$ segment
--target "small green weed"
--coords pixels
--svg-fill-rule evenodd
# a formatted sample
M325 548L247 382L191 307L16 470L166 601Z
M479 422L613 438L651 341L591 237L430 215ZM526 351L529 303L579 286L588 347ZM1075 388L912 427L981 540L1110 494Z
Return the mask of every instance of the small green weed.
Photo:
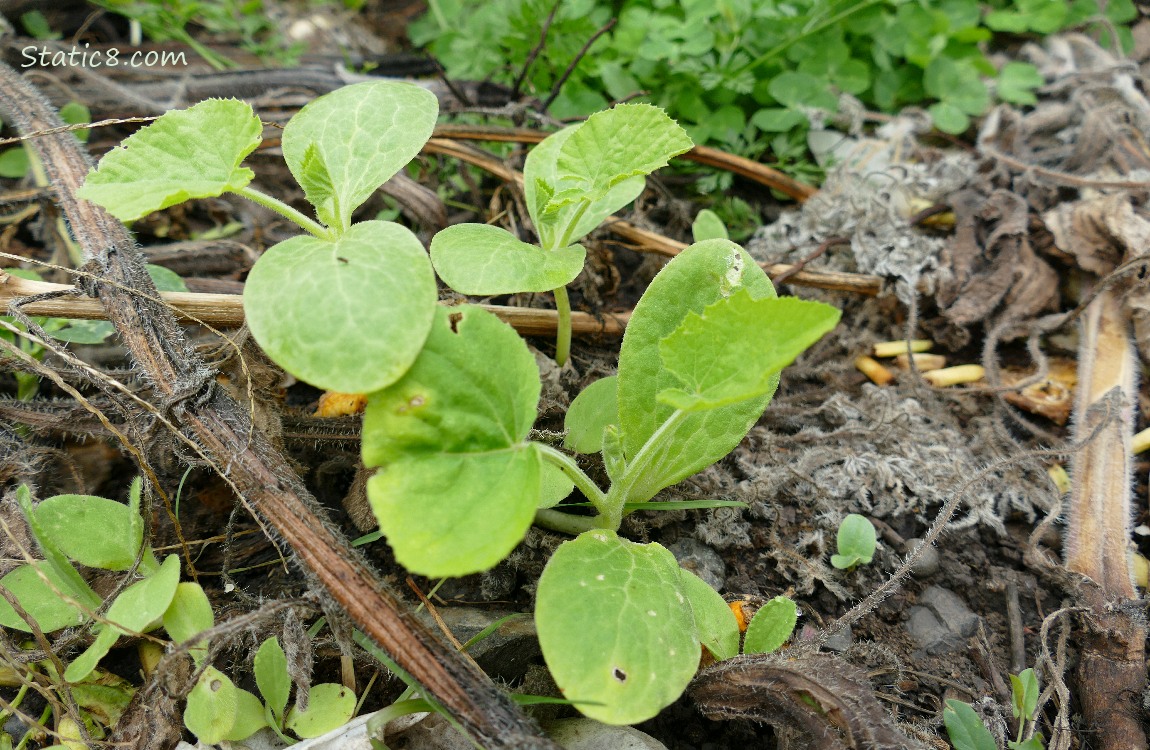
M865 517L858 514L849 514L842 521L837 533L837 542L838 554L832 555L831 564L837 569L848 570L862 564L869 564L872 560L877 544L876 530L871 522Z

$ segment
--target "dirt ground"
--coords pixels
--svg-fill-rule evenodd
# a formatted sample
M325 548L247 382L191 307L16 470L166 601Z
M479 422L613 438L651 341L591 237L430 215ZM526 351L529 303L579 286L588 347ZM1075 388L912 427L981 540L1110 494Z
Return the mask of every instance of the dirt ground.
M733 189L771 219L745 245L777 277L781 264L799 264L806 273L779 281L779 292L828 302L843 310L842 324L783 374L780 390L761 421L730 457L662 494L659 499L726 499L746 502L747 510L641 512L628 519L622 532L637 541L658 541L730 598L791 596L800 604L800 628L789 649L795 669L847 701L810 710L812 691L775 674L743 680L705 671L689 695L641 728L673 750L749 747L888 747L896 735L909 746L948 748L941 712L948 698L971 702L1004 737L1013 738L1008 676L1034 666L1046 691L1040 729L1056 748L1121 747L1125 737L1093 703L1111 701L1135 728L1146 725L1142 692L1099 681L1094 659L1121 661L1098 642L1145 642L1140 597L1086 583L1062 564L1102 535L1073 504L1106 500L1057 485L1059 468L1081 476L1123 465L1089 450L1106 429L1141 431L1148 392L1142 383L1117 418L1093 419L1081 384L1106 375L1087 328L1091 301L1112 294L1134 358L1150 358L1145 258L1150 239L1150 105L1141 87L1150 48L1119 60L1084 37L1066 36L1016 50L1047 77L1038 105L1024 112L1003 105L984 119L973 141L957 145L934 135L920 113L906 112L877 126L861 109L827 133L837 164L820 191L800 205L742 177ZM219 477L158 436L146 448L161 480L181 487L183 537L203 541L195 563L223 618L249 616L270 600L299 598L302 611L333 611L301 578L282 539L273 544ZM338 527L352 539L368 531L358 457L358 417L314 417L320 392L279 372L251 345L245 347L247 377L210 330L188 327L192 342L252 411ZM121 497L136 468L103 427L57 386L46 382L33 402L17 401L12 374L0 373L3 491L28 482L41 497L68 491ZM191 292L238 293L255 256L291 231L251 204L217 198L164 211L134 226L149 259L184 276ZM575 308L596 314L627 311L666 258L604 228L590 237L588 270L572 285ZM535 529L512 557L488 573L445 583L431 599L440 610L530 611L535 581L560 536ZM437 221L522 221L506 184L495 176L467 172L472 212L446 206L435 192L455 167L451 157L426 155L420 182L391 192L403 215L429 237ZM576 340L573 362L561 371L548 359L553 343L532 337L546 381L538 431L560 431L564 406L589 382L612 373L619 340L604 336ZM925 372L880 360L894 379L879 385L856 366L876 342L929 338L947 365L981 364L984 377L951 386L933 386ZM685 242L697 206L673 177L659 177L626 217L637 226ZM847 513L865 514L880 531L874 562L846 572L830 567L837 526ZM1150 557L1146 459L1129 458L1129 525L1118 545ZM57 260L38 220L6 224L0 267L16 266L15 257ZM542 690L537 652L523 645L519 660L495 652L483 665L516 688ZM121 345L78 348L81 358L145 392ZM142 114L89 81L72 81L68 91L87 97L95 118ZM226 649L240 671L254 643L280 626L275 617L251 618ZM252 163L265 187L293 185L275 150L260 150ZM365 552L394 588L409 594L408 579L379 541ZM265 119L284 121L300 95L264 91L257 95ZM317 641L316 678L338 678L340 644ZM385 706L402 687L378 680L363 710ZM90 149L98 154L129 132L123 126L94 132ZM188 239L207 229L234 222L241 228L224 240ZM546 294L483 301L549 308ZM155 545L175 543L173 528L157 511ZM139 664L125 649L116 671L137 681ZM91 401L122 419L122 406L89 389ZM503 163L521 169L525 145L502 152ZM834 273L858 282L855 289L823 288ZM812 740L809 727L822 721L837 739ZM359 653L358 685L365 685L375 668ZM937 532L937 540L904 565L919 541ZM436 582L418 578L409 583L426 593ZM3 180L4 193L22 189L17 181ZM1144 690L1146 665L1134 659ZM377 197L368 212L390 208Z

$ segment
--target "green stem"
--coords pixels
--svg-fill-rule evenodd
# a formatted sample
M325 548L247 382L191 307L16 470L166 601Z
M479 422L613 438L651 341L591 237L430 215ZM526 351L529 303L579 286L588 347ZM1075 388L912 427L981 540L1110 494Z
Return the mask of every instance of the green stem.
M569 357L572 337L571 320L571 310L569 297L565 287L557 287L553 292L558 313L555 360L559 366L563 366Z
M329 240L334 239L332 231L313 220L297 210L273 197L260 192L252 188L246 186L236 191L239 195L275 212L300 226L306 231L321 239Z
M577 516L550 509L540 509L536 511L534 525L575 536L584 532L600 527L595 518L587 516Z
M647 469L656 451L667 436L671 434L687 416L687 412L680 409L673 412L646 441L632 460L627 464L623 474L617 482L613 483L607 495L606 503L611 515L606 514L613 525L604 526L616 531L621 524L624 513L624 506L628 501L637 481Z
M537 448L541 451L545 459L562 470L574 483L593 505L598 513L605 515L608 511L607 496L579 466L572 457L548 445L536 443Z

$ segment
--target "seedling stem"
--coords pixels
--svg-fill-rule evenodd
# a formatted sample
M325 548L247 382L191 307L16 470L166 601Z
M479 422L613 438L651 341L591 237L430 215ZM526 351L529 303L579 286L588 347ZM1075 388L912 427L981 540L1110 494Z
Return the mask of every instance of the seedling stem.
M318 238L328 240L335 239L331 230L327 229L317 222L309 218L299 211L271 196L262 193L250 187L245 186L236 191L239 195L275 212L300 226L306 231Z

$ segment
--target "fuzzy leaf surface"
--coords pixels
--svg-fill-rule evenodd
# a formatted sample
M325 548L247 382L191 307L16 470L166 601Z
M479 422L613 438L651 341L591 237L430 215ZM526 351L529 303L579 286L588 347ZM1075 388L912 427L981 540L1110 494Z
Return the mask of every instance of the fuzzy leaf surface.
M544 292L564 286L574 280L583 269L587 251L579 244L552 251L521 241L502 228L484 224L458 224L439 231L432 240L430 253L436 272L453 290L472 295L491 295L521 292Z
M562 147L580 125L573 125L550 135L530 151L524 163L524 193L527 207L543 247L552 248L557 246L563 234L575 219L580 203L576 201L565 205L548 207L558 184L557 162ZM569 234L569 241L574 242L587 235L601 224L606 217L628 205L644 191L646 184L645 175L635 175L616 184L602 197L590 203Z
M698 576L684 568L681 573L683 592L690 603L697 633L702 645L707 648L718 662L739 655L740 633L738 623L734 613L720 594Z
M634 724L650 718L679 697L697 669L700 652L692 612L683 592L681 569L671 553L657 544L634 544L607 530L592 530L560 545L548 563L538 583L536 618L539 639L547 665L565 698L574 702L582 714L607 724Z
M675 410L656 398L661 391L682 386L680 380L663 365L658 343L675 331L691 313L701 314L706 307L744 287L753 299L774 298L774 287L760 267L738 245L726 240L714 239L691 245L665 266L653 280L635 308L622 342L618 374L618 403L623 453L628 463ZM749 400L688 415L664 435L626 502L646 501L660 490L709 466L730 452L759 418L773 394L773 390Z
M537 448L526 440L534 421L541 388L537 364L524 342L513 329L479 307L440 308L426 344L407 374L393 386L370 395L363 427L363 458L367 467L384 467L368 483L368 499L398 560L410 570L428 576L457 576L488 569L510 552L527 531L541 497L540 458Z
M797 607L794 601L784 596L774 598L758 610L748 625L744 642L744 652L749 654L756 653L770 653L778 649L790 638L797 622Z
M316 99L302 108L283 129L282 146L285 161L324 224L342 231L350 226L352 213L380 187L418 154L431 135L438 113L438 100L424 88L402 82L380 81L346 86Z
M179 582L180 566L179 556L172 554L165 559L157 573L133 584L120 593L107 611L106 619L116 625L101 627L92 644L67 667L63 678L70 682L78 682L84 679L115 644L121 634L143 631L152 623L161 619L173 599Z
M255 174L240 163L262 142L262 123L247 103L231 99L208 99L188 109L169 112L131 136L102 158L97 168L89 173L77 195L102 206L122 221L135 220L155 211L196 198L213 197L248 186Z
M369 393L396 381L414 361L430 329L437 295L434 273L421 243L408 229L391 222L370 221L357 224L335 241L298 235L267 250L250 272L243 294L247 323L263 350L287 371L316 387L344 393Z
M698 242L710 239L729 239L729 233L721 218L713 211L709 209L701 209L692 224L692 236L694 241Z
M133 522L134 512L126 505L103 497L80 495L58 495L44 500L35 507L34 512L39 526L55 546L69 558L86 566L115 571L128 570L134 562L142 543L142 525Z
M551 205L558 206L580 200L595 202L607 195L611 188L630 177L649 174L668 164L670 159L691 149L694 145L687 133L660 108L647 104L620 104L607 111L596 113L580 124L561 146L556 163L555 195L551 199Z
M581 391L572 402L565 416L564 424L567 434L563 442L566 447L577 452L587 454L599 452L603 449L604 431L608 425L618 423L617 376L608 376L593 382Z
M569 496L574 489L574 483L560 468L546 461L542 461L540 478L541 484L541 490L538 508L549 508L553 507Z
M744 288L707 306L701 315L691 311L679 327L659 343L659 351L665 368L677 378L683 386L660 392L657 399L683 411L703 411L737 403L773 392L777 383L776 374L836 325L841 315L840 311L822 303L791 298L754 299Z

